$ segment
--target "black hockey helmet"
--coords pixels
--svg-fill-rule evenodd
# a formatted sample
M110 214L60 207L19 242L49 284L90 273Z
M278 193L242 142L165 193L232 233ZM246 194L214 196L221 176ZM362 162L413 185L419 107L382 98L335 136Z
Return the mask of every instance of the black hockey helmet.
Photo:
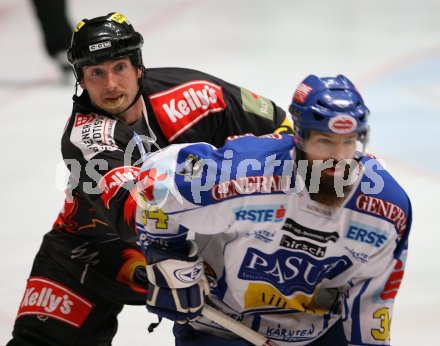
M133 27L126 17L117 12L112 12L105 16L102 16L91 19L83 19L77 24L72 37L71 45L67 52L68 61L72 64L78 81L82 78L82 72L81 67L90 65L98 64L104 61L122 57L129 57L134 65L143 69L143 65L141 48L143 44L143 38L141 34L135 31Z

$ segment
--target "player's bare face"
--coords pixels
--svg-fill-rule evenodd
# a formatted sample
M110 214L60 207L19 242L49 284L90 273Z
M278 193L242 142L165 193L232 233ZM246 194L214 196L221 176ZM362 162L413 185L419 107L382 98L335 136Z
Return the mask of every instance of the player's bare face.
M135 97L138 91L138 79L142 72L132 64L129 58L122 58L122 59L106 61L100 64L83 67L83 79L80 86L88 91L91 101L94 105L110 113L115 114L122 112L129 106Z
M336 177L343 177L346 173L346 165L351 163L355 155L358 136L358 133L344 134L331 134L313 131L311 131L310 136L303 144L305 154L308 161L313 162L316 169L321 169L321 180L332 180ZM331 164L326 160L332 160ZM321 166L320 162L324 162Z

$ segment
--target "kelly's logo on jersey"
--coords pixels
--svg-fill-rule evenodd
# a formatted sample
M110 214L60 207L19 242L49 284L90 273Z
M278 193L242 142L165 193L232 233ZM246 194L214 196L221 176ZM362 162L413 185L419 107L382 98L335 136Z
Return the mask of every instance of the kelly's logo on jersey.
M267 254L254 248L248 248L247 252L239 269L238 276L241 280L256 281L263 281L271 284L283 294L288 296L296 292L303 292L307 294L312 294L320 282L325 279L332 279L346 270L353 264L347 256L335 257L331 257L323 259L315 259L306 254L300 253L292 253L292 251L281 249L271 254Z
M24 296L21 302L17 316L36 315L41 315L50 317L71 325L77 328L80 328L93 308L94 304L57 283L45 278L39 277L31 277L28 282Z
M237 221L250 221L254 223L271 222L280 222L284 219L286 211L284 205L275 205L251 205L233 209L233 212Z
M139 174L139 168L131 166L121 166L113 169L105 174L100 180L98 184L99 188L102 190L101 197L106 207L109 208L109 204L111 199L116 195L120 188L120 187L130 181L135 181Z
M213 83L206 81L200 80L186 83L165 91L150 96L149 98L162 130L165 135L170 142L174 141L177 137L205 117L211 113L223 111L226 107L222 91L222 87Z

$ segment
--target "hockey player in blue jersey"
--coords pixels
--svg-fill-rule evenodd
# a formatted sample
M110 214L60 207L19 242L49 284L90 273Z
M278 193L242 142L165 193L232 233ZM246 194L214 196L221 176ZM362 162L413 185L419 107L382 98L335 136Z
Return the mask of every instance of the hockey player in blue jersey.
M368 137L368 111L360 94L346 77L320 78L310 74L296 89L289 109L295 124L295 136L269 135L257 137L252 135L233 137L219 150L206 143L174 145L151 155L143 165L138 179L139 195L137 226L141 244L146 254L149 284L147 304L149 311L178 322L175 326L176 345L248 345L245 341L200 315L205 302L280 345L389 345L393 303L403 276L411 218L410 201L405 192L377 160L363 153Z

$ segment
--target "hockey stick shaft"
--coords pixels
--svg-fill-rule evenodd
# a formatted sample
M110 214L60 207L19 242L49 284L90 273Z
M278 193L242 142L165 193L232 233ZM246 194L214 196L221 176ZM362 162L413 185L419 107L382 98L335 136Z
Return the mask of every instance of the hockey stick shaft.
M241 323L235 320L218 310L208 305L205 305L202 311L202 315L223 327L231 331L242 338L248 341L257 346L278 346L277 344L255 331Z

